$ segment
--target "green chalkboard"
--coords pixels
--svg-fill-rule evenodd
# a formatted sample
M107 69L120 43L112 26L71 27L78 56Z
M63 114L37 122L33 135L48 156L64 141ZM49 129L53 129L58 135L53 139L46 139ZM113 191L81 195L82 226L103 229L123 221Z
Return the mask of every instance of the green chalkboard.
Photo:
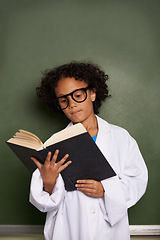
M5 141L20 128L31 131L38 135L42 140L46 140L51 134L65 127L69 121L59 115L53 115L50 111L40 104L35 95L35 88L40 83L41 72L48 68L69 62L72 60L89 61L99 64L106 73L110 75L109 85L112 97L104 104L99 115L111 123L125 127L137 141L144 157L149 171L149 182L146 194L136 205L129 210L130 224L143 225L160 224L160 204L159 184L160 176L159 171L160 163L159 159L160 153L159 141L160 131L160 46L160 30L159 26L160 18L159 10L160 6L160 0L110 0L90 1L66 0L58 1L40 0L36 1L6 0L1 0L0 17L1 15L0 60L0 155L0 224L44 224L45 215L37 211L29 202L30 173L26 169L6 145Z

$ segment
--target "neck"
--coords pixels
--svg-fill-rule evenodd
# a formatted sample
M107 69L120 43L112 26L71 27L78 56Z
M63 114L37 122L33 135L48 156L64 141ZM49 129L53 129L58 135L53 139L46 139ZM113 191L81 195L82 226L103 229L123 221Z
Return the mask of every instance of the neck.
M90 117L87 121L82 123L91 136L92 137L96 135L97 135L98 131L98 126L97 119L95 115L94 115L90 116Z

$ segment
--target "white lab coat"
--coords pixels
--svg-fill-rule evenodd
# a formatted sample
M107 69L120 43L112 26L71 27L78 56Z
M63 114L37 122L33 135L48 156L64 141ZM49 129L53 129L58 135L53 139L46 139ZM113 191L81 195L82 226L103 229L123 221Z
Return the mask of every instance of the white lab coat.
M31 182L30 197L30 202L42 212L47 212L46 222L44 229L45 240L126 240L130 240L127 209L135 204L143 195L146 189L148 177L147 169L136 142L124 129L108 123L97 116L99 130L98 133L96 143L117 174L116 176L102 181L105 192L104 197L100 198L93 198L88 196L77 190L70 192L65 191L63 180L60 174L58 178L56 184L51 195L44 191L43 190L43 182L38 168L33 174ZM73 124L70 122L69 126Z

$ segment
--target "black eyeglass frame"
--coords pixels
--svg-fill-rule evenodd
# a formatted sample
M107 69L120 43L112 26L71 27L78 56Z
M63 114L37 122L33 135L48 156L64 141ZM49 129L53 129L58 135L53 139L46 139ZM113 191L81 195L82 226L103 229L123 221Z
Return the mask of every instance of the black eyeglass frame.
M71 96L74 101L78 103L84 102L87 98L87 90L90 89L90 86L87 86L87 87L74 90L74 91L65 95L55 98L57 107L61 109L61 110L65 110L69 105L69 99L66 97ZM75 100L73 96L73 95L76 91L80 91L78 90L83 90L85 92L86 96L84 100L80 101ZM61 98L66 98L67 100L67 106L65 108L61 108L58 102L58 98L59 100Z

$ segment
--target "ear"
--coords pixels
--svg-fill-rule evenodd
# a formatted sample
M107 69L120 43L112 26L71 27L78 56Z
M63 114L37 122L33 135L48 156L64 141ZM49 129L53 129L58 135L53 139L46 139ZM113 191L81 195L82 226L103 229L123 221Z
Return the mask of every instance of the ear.
M94 90L90 90L91 97L91 101L94 102L96 99L96 89L92 89Z

